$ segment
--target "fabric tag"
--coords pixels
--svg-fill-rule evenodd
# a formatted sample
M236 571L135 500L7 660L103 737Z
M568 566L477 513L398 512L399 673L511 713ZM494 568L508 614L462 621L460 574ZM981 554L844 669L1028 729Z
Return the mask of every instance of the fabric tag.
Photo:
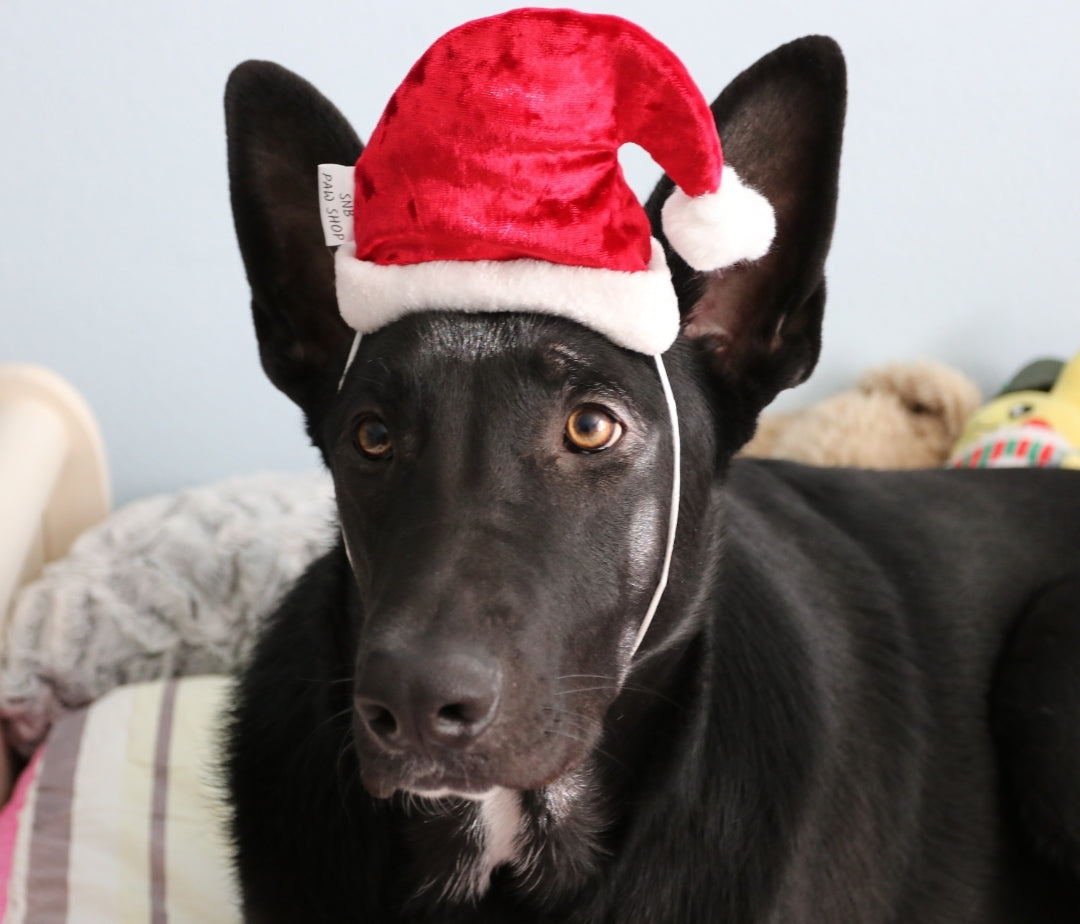
M327 246L336 246L354 239L353 214L354 184L354 167L334 164L321 164L318 168L318 190L321 222Z

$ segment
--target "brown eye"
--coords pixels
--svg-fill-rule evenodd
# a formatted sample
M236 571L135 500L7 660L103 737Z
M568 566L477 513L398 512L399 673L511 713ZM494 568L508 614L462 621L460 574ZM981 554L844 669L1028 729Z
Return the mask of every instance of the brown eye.
M573 450L584 452L594 452L606 449L615 444L622 435L622 425L603 408L593 405L583 405L573 411L566 423L565 437L569 447Z
M379 417L370 416L363 419L359 425L357 435L357 444L367 458L379 460L388 458L392 452L392 444L388 429L385 424Z

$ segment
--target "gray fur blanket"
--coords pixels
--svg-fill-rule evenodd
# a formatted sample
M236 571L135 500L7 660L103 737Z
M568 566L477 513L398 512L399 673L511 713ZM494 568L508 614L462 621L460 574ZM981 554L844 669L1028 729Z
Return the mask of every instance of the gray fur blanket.
M330 479L322 473L256 475L133 502L79 538L66 558L49 565L41 578L21 589L0 636L0 715L6 736L19 751L28 755L43 739L53 720L65 710L82 706L123 683L183 675L230 672L243 662L251 646L257 625L305 566L331 543L335 527Z

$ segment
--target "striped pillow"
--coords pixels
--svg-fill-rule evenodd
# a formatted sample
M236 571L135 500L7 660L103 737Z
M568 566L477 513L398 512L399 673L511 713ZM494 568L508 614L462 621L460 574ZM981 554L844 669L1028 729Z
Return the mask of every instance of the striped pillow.
M224 828L223 787L214 775L219 716L229 682L216 676L121 686L91 706L61 718L20 779L15 795L0 815L0 903L4 924L236 924L240 919Z

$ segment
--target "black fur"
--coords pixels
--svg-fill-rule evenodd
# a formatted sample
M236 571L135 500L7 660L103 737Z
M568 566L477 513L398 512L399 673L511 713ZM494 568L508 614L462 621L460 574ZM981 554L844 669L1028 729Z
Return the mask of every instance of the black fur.
M681 519L669 586L641 649L630 662L628 646L658 579L670 486L671 432L653 363L567 321L539 316L430 314L406 318L365 339L339 395L336 389L351 335L338 319L315 212L315 163L353 161L360 142L316 90L277 66L250 61L233 72L227 93L231 189L264 366L273 381L299 403L335 480L344 542L313 565L270 620L237 690L226 759L245 919L250 922L653 924L1068 922L1080 917L1080 475L1045 471L873 473L732 460L765 402L808 375L817 358L844 112L844 60L831 40L810 37L777 50L738 78L713 105L729 161L778 207L778 239L768 257L712 277L696 276L669 251L686 326L666 358L683 428ZM422 799L401 790L477 793L494 787L521 794L515 861L462 886L481 851L479 808L465 798ZM574 453L564 440L566 416L583 403L604 405L626 428L622 439L601 453ZM394 453L375 461L357 449L357 428L373 414L388 424ZM437 718L411 705L421 695L446 705ZM649 202L654 217L670 186L665 179Z

